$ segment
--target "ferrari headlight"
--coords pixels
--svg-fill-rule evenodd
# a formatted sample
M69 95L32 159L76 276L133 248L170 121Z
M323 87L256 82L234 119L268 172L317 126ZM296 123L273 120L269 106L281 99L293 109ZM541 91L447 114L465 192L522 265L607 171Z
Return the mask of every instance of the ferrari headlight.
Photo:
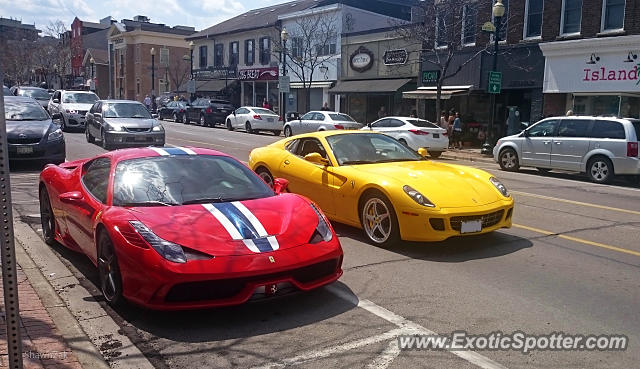
M159 132L164 131L163 126L160 124L156 125L154 125L152 129L152 131L157 132Z
M62 130L59 128L57 129L56 129L50 133L49 133L48 137L48 141L55 141L61 139L63 136Z
M312 204L310 204L314 211L318 217L318 224L309 242L309 243L313 244L318 243L322 241L328 242L332 240L333 234L330 227L325 218L322 214L318 208Z
M404 192L410 197L417 203L424 206L429 207L435 207L435 204L434 204L426 197L416 190L411 187L412 186L404 185L403 188Z
M506 188L498 179L494 177L490 177L489 181L494 185L503 196L508 197L510 196L507 189Z
M177 263L186 263L187 258L181 246L172 242L162 239L154 233L145 225L139 221L130 221L130 223L133 227L153 248L156 251L164 258L169 261Z

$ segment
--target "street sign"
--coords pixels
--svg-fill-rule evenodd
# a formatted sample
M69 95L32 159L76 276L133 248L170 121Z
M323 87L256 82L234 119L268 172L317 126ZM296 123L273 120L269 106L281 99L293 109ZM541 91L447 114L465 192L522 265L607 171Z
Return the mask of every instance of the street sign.
M489 93L498 94L502 93L501 92L502 74L501 72L490 71L489 73L488 90Z
M187 82L187 88L186 86L187 92L188 93L195 93L196 91L196 81L192 79Z
M424 86L435 85L438 81L440 78L440 71L438 70L425 70L427 71L422 71L422 83Z
M496 29L495 25L491 22L486 22L482 25L481 30L484 32L488 32L492 33L496 31Z
M279 85L280 93L290 93L290 77L288 76L280 76L279 79Z

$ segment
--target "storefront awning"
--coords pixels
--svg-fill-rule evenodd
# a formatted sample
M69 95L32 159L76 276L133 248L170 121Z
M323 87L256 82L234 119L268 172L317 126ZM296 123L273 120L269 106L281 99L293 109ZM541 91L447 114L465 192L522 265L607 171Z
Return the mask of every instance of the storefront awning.
M333 82L331 81L317 81L311 83L311 88L330 88ZM309 83L307 81L303 86L303 82L291 82L290 84L290 88L296 89L300 89L306 87L304 86L305 84L308 88Z
M436 87L420 87L418 90L412 91L403 92L403 98L412 99L437 99L437 91ZM450 99L452 96L460 94L468 93L470 86L443 86L441 90L441 99Z
M233 84L236 80L216 80L202 81L196 80L196 92L217 92L223 90L227 86ZM187 85L188 81L185 81L178 89L178 91L187 91Z
M330 93L371 93L392 92L396 91L411 81L411 79L380 79L376 80L362 80L342 81L338 81L335 87L329 90Z

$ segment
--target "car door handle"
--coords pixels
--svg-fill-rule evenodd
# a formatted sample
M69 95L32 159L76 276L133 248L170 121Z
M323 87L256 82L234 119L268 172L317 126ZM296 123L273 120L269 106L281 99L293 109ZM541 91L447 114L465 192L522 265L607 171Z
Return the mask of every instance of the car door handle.
M556 145L558 145L562 144L562 142L555 142Z
M549 141L543 141L544 144L547 145L551 142Z
M286 165L290 164L290 161L289 160L285 160L284 163Z

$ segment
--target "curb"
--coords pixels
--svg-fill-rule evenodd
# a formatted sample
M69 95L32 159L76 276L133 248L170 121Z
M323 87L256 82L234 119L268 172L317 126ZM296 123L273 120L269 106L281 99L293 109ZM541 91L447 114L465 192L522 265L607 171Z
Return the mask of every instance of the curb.
M20 221L19 214L14 208L14 223L17 260L55 324L58 330L82 366L88 369L128 368L153 369L153 366L144 355L131 341L128 337L121 334L121 328L102 307L60 259L56 253L51 249L29 225ZM108 365L104 357L110 358Z
M490 163L495 164L495 162L492 157L484 156L479 155L475 154L460 152L443 152L440 157L441 158L445 159L460 160L464 160L474 162Z

